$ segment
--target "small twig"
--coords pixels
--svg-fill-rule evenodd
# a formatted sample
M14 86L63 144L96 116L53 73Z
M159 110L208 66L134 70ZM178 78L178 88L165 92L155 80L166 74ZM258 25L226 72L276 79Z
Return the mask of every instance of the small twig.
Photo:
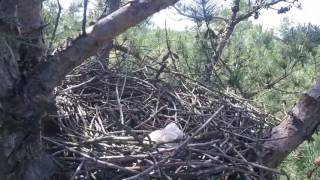
M142 172L136 175L123 179L124 180L132 180L139 179L147 175L152 171L157 168L166 161L167 161L167 158L164 159L160 161L161 162L156 163L152 166L148 168Z
M80 170L81 170L83 165L84 165L85 160L82 160L82 161L79 165L74 173L70 179L73 180L74 180L77 175L78 173L79 175Z
M79 151L73 148L69 147L66 146L62 144L52 140L52 139L45 137L41 137L44 139L56 145L63 147L67 150L82 156L99 164L105 165L107 167L122 171L127 173L134 174L138 173L137 171L122 167L108 162L102 161L94 157L89 156L89 155Z
M107 133L103 124L101 117L99 108L97 106L95 107L96 109L96 118L100 126L103 133L106 134L107 134Z
M138 125L134 127L135 129L140 127L146 124L147 123L153 118L162 110L168 107L167 106L167 105L160 107L159 109L151 114L148 119L142 122Z
M86 85L86 84L90 83L96 79L95 75L94 77L93 77L88 80L76 85L71 86L65 89L61 90L61 92L69 92L71 90L79 88L82 86Z
M197 131L190 136L182 143L178 146L172 155L173 156L175 156L182 147L186 145L189 141L199 134L211 121L217 116L224 107L224 105L222 105L203 125L199 128L198 127Z
M60 0L57 0L58 8L58 12L56 18L53 32L51 38L48 49L48 52L50 52L53 44L54 39L55 41L57 29L59 24L60 17L61 15L62 7L59 1Z
M121 102L121 98L119 94L118 87L118 83L116 86L116 91L115 89L116 93L117 101L119 109L120 117L120 121L123 126L124 124L124 118L122 106Z
M176 66L175 60L178 59L175 57L178 57L176 54L174 58L174 55L171 49L171 46L169 38L167 26L167 22L165 20L165 32L166 46L171 59L174 67L175 71L179 71L178 70Z
M192 134L193 135L189 137L191 138L194 138L196 136L210 123L220 112L224 107L224 105L222 105L207 121L203 124L202 125L200 128L198 128L196 132Z
M83 16L82 27L82 31L83 35L86 35L86 24L87 12L88 0L82 0L84 1Z

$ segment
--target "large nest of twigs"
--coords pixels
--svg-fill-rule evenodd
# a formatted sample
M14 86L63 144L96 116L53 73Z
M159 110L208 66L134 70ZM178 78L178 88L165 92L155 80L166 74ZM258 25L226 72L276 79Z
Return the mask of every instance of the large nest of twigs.
M61 86L56 89L56 101L58 108L57 122L61 130L59 135L52 137L43 137L48 145L48 151L52 154L60 168L60 173L75 179L161 179L243 179L247 178L258 179L268 173L276 172L263 166L261 158L264 151L262 144L272 125L272 118L260 112L243 99L229 93L210 90L190 80L177 76L175 81L168 83L148 77L144 69L134 72L115 73L102 71L98 64L88 63L79 67L69 74ZM173 121L185 134L184 138L169 145L163 144L155 144L144 139L150 132L164 127ZM57 174L57 179L62 178Z

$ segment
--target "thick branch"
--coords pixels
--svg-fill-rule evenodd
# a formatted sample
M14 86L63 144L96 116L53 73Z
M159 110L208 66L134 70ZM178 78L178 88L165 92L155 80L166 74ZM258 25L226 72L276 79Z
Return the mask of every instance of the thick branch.
M304 141L310 139L312 135L315 131L320 122L320 79L311 89L308 93L302 96L302 97L292 111L287 119L277 126L273 128L272 133L270 140L265 143L265 147L269 149L268 153L265 154L264 159L265 164L271 167L276 167L284 160L286 156L300 145Z
M232 34L236 24L235 25L235 20L239 11L239 4L240 0L235 0L232 9L232 14L229 20L229 22L224 31L224 33L221 41L218 45L217 49L214 56L213 56L212 60L211 60L214 65L218 60L219 59L224 48L226 46L227 42Z
M87 58L95 55L99 47L109 42L115 37L145 19L149 16L159 11L160 10L176 3L179 0L138 0L130 3L106 17L101 19L93 26L87 29L87 36L82 36L76 39L69 48L50 57L49 56L47 61L39 65L35 73L28 81L29 82L26 88L26 94L33 96L40 94L46 95L52 91L53 89L65 76L69 72L75 67L83 62Z
M207 65L209 70L212 72L214 67L219 60L223 52L223 51L227 44L237 24L247 19L253 15L254 13L258 12L263 8L272 6L280 2L282 2L285 0L278 0L272 1L269 3L263 2L255 7L247 13L239 15L240 11L240 0L233 0L233 4L231 9L232 13L224 30L222 35L219 40L219 42L214 54L211 58L211 62ZM209 81L209 78L206 79Z
M109 42L111 43L105 44L102 48L101 47L99 51L98 49L97 57L99 62L102 66L103 69L106 70L108 69L109 62L111 49L112 47L113 42ZM120 8L120 6L121 0L109 0L108 2L109 8L106 8L105 11L101 17L102 18L112 13Z

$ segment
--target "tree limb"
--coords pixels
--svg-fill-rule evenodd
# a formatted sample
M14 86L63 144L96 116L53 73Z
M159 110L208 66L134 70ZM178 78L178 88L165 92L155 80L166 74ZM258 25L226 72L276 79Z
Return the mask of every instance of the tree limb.
M264 155L263 159L265 164L270 167L277 167L286 157L291 152L299 146L303 141L311 139L312 135L316 130L320 122L320 79L309 91L308 93L302 96L297 104L293 109L288 117L277 126L273 128L271 136L269 141L265 142L264 146L268 149L268 152Z
M253 15L253 14L258 12L263 8L272 6L281 2L285 2L285 0L274 0L268 3L264 1L261 1L261 3L255 6L249 11L244 14L240 14L240 1L238 0L233 0L233 4L231 9L232 13L225 28L224 27L223 33L219 39L219 42L214 54L211 58L211 62L207 65L210 70L211 68L211 73L213 70L213 68L219 60L225 47L227 44L237 24L247 19Z
M110 50L111 52L113 42L111 42L106 44L98 50L97 54L97 58L103 69L106 71L108 70L109 61L110 57ZM112 13L120 8L120 6L121 0L110 0L105 3L108 3L109 8L106 7L106 8L103 13L100 19Z
M83 16L82 25L82 31L83 35L86 35L86 26L87 12L88 0L84 0Z
M87 29L87 35L79 37L71 43L72 45L66 49L52 56L49 56L46 62L41 63L37 68L32 77L28 78L28 83L25 88L25 93L30 97L41 94L47 96L52 91L54 87L58 85L68 72L69 72L75 67L81 64L86 59L96 54L97 50L103 45L111 41L115 37L145 19L149 16L177 2L179 0L138 0L130 3L111 14L101 19L94 25Z

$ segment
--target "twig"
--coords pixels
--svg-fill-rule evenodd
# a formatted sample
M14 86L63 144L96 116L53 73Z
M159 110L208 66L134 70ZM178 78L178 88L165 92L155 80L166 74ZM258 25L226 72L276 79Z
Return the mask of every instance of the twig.
M172 155L173 156L175 156L182 147L186 145L189 141L199 134L211 121L217 116L224 107L223 105L222 105L203 125L199 128L198 127L197 131L190 136L182 143L178 146Z
M79 165L74 173L70 179L73 180L74 180L77 175L78 173L79 175L80 169L81 171L83 164L84 166L85 160L82 160L82 161Z
M86 24L87 12L88 0L83 0L84 3L83 14L82 29L83 36L84 35L86 35Z
M95 77L93 77L88 80L76 85L71 86L65 89L61 90L62 92L66 92L70 91L74 89L80 88L80 87L92 82L93 81L97 78Z
M136 175L123 179L124 180L132 180L139 179L147 175L156 168L167 160L168 159L164 159L160 161L161 162L156 163L152 166L148 168L142 172Z
M127 173L134 174L138 173L137 171L122 167L108 162L102 161L94 157L89 156L89 155L79 151L73 148L69 147L66 146L62 144L52 140L51 139L46 137L41 137L44 139L56 145L63 147L67 150L75 153L84 157L89 160L91 160L99 164L105 165L107 167L112 168L118 170L120 170Z
M56 18L53 32L51 38L48 49L48 52L50 52L53 44L53 40L54 41L56 37L57 27L58 27L61 14L62 8L61 4L60 4L59 0L57 0L58 8L58 12Z

